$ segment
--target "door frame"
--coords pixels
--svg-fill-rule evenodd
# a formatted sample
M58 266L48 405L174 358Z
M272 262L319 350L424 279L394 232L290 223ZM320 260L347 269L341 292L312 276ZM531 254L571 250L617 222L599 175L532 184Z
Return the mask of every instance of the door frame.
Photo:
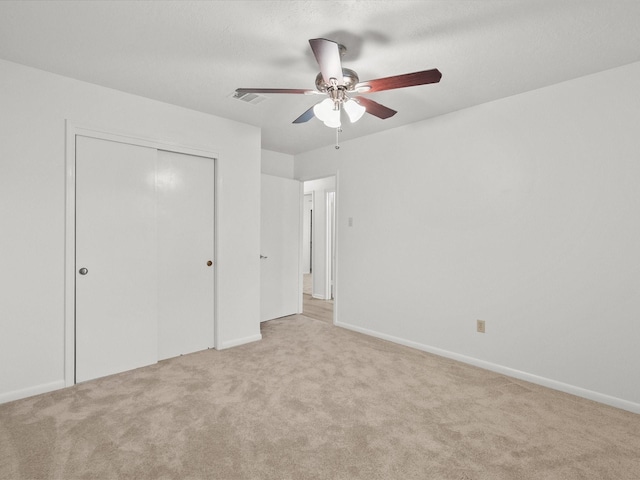
M65 158L65 232L64 307L64 382L67 387L75 384L75 302L76 298L75 285L75 255L76 243L75 239L76 221L75 215L76 207L76 136L81 136L152 148L167 151L209 158L214 162L214 266L218 257L218 205L219 179L217 173L217 168L219 156L217 152L175 143L169 143L159 140L134 136L124 133L109 132L77 124L67 119L65 123L66 135ZM219 349L219 340L217 318L218 279L217 270L214 270L214 348Z
M337 195L335 189L325 191L325 218L326 222L325 231L325 294L325 299L328 300L334 299L335 295L335 246L337 239L336 232L336 199ZM330 196L333 194L333 202Z

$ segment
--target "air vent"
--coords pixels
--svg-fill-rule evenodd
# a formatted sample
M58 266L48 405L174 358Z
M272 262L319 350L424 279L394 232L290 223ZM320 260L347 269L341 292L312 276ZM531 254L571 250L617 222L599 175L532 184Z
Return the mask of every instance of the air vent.
M267 99L267 97L254 93L242 93L234 92L231 96L231 98L234 98L244 102L256 105Z

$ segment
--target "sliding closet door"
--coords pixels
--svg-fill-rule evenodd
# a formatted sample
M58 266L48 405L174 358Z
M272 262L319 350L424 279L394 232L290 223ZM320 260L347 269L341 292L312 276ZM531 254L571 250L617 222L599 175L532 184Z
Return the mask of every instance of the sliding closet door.
M156 192L156 169L157 153L156 149L79 136L76 139L76 381L83 381L151 364L157 361L158 337L157 319L158 315L158 267Z
M158 174L157 178L158 206L159 268L158 357L162 359L213 347L214 339L214 159L163 151L158 151Z

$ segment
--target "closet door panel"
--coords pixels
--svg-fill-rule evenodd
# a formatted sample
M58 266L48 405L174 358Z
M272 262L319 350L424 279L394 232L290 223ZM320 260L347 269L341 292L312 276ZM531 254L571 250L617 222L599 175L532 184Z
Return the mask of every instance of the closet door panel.
M158 271L156 183L156 163L157 153L155 149L100 139L78 136L76 140L76 316L76 382L83 381L151 364L157 362Z
M159 360L205 349L214 346L214 191L214 159L158 150L157 191L158 195L159 281L158 341Z

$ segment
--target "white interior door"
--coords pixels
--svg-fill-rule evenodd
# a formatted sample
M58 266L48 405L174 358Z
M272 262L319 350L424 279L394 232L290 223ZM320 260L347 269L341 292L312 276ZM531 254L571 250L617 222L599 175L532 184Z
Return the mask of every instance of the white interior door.
M299 313L301 290L300 250L301 246L300 226L301 206L301 185L298 181L262 174L261 189L261 253L263 257L261 261L261 321L264 321L292 314Z
M214 159L158 150L158 163L157 170L159 262L158 357L163 359L208 348L214 346Z
M156 149L79 136L76 139L76 381L83 381L151 364L157 361L158 336L157 329L158 290L156 208Z

